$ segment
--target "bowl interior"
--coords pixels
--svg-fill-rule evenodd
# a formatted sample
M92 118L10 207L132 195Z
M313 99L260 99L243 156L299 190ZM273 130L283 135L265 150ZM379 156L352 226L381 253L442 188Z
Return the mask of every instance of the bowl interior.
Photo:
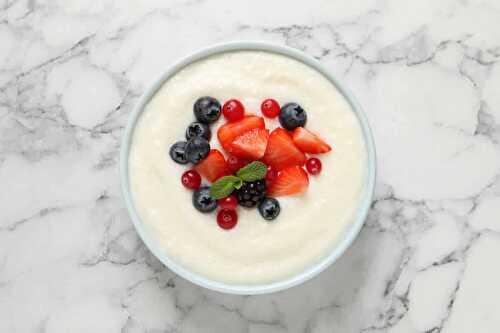
M124 133L121 147L120 166L122 190L126 206L136 229L143 241L152 253L165 265L177 274L194 283L209 289L227 293L248 295L268 293L286 289L304 282L317 275L338 259L354 240L358 234L364 222L372 200L375 182L376 166L376 161L373 137L367 120L360 106L352 96L319 62L303 53L292 48L259 42L235 42L217 45L204 49L186 57L165 71L144 93L133 110ZM266 284L248 285L234 285L211 280L190 271L179 265L168 256L154 237L148 231L141 221L135 208L130 189L128 163L130 149L135 126L143 110L150 100L162 86L165 81L181 69L191 63L216 54L243 50L264 51L280 54L297 60L323 74L340 92L349 103L359 122L363 133L367 154L367 164L364 183L356 214L352 222L336 245L328 255L313 266L297 275L281 281Z

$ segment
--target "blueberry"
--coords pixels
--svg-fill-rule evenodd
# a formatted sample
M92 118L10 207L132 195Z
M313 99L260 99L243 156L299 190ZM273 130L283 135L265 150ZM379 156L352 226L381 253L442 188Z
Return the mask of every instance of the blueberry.
M185 136L186 136L187 141L194 137L202 137L209 141L211 137L211 133L210 129L208 125L200 122L193 122L187 127Z
M305 111L299 104L295 103L287 103L281 107L279 117L279 121L282 127L288 130L293 130L298 127L304 127L306 123L307 119L307 115Z
M207 96L203 97L200 97L195 103L193 107L194 114L197 120L202 123L209 124L215 122L220 117L221 111L221 106L218 100L212 97Z
M170 149L169 154L174 161L180 164L187 164L188 162L186 152L186 148L187 142L183 141L179 141L172 145Z
M272 220L276 218L279 214L280 212L280 205L278 201L274 198L267 197L261 201L258 206L258 209L262 217L266 220Z
M196 164L208 156L210 150L210 146L207 140L201 137L194 137L188 141L185 147L185 153L187 161L192 162L190 163Z
M193 192L192 202L194 206L197 210L201 212L206 213L214 211L217 207L217 200L213 199L210 195L210 189L208 186L204 186L199 189Z

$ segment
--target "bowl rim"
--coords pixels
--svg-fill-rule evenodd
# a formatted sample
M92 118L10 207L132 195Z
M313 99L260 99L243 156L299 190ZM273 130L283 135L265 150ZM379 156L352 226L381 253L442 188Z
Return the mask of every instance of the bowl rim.
M343 86L319 61L300 51L290 47L259 41L233 41L205 47L186 56L167 68L153 83L147 87L135 105L128 119L121 143L120 158L120 167L121 189L127 210L140 237L151 252L168 268L178 275L195 284L211 290L230 294L243 295L250 295L265 294L284 290L306 282L319 274L335 262L353 242L362 228L373 199L376 174L376 156L374 140L367 118L360 105L348 89ZM359 201L357 211L351 224L328 255L310 267L286 279L270 283L256 284L230 284L212 280L183 267L170 258L154 238L150 236L136 211L130 188L128 163L130 150L135 126L145 107L167 79L189 64L214 55L234 51L262 51L283 55L296 60L318 71L334 85L350 105L357 118L362 130L367 152L367 164L362 196Z

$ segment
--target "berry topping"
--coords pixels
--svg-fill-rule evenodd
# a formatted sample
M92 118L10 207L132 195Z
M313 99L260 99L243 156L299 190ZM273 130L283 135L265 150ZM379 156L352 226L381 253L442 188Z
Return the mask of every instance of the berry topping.
M275 197L292 195L299 194L303 192L307 189L309 182L308 176L304 169L298 166L294 166L286 168L280 171L277 177L273 183L271 183L268 189L268 194Z
M267 165L270 165L278 171L287 167L296 165L303 166L306 160L306 156L296 147L287 131L281 128L276 128L269 136L268 144L264 155L263 160Z
M223 107L222 108L222 112L224 116L229 122L233 122L241 120L244 116L244 107L242 103L238 100L234 99L231 99L224 103Z
M187 141L178 141L170 147L169 154L174 161L180 164L194 163L194 168L183 173L181 179L183 186L193 191L192 200L194 207L202 213L208 213L220 208L217 214L217 223L223 229L229 230L236 226L238 219L236 210L239 205L249 208L258 206L259 212L264 219L270 221L279 216L281 210L279 201L275 197L294 195L303 193L309 185L309 174L318 175L322 169L321 161L314 157L307 159L306 154L321 154L333 150L328 144L318 136L303 128L307 121L307 114L298 103L287 103L281 107L277 101L269 98L262 101L261 111L264 116L270 118L279 117L280 126L270 133L265 127L264 117L251 115L245 116L245 108L239 100L231 99L225 102L222 108L218 100L212 97L205 96L197 99L193 107L196 120L187 127L185 135ZM227 161L220 150L210 148L211 131L209 125L219 119L221 112L228 121L218 128L217 136L222 148L229 154ZM212 183L210 187L201 185L203 177Z
M303 127L306 123L307 119L307 115L305 111L299 104L295 103L287 103L281 107L279 117L279 121L282 127L286 129L291 131L298 127Z
M201 137L194 137L188 141L185 147L185 151L186 157L188 161L194 164L198 163L205 158L206 158L210 151L210 146L207 140Z
M293 141L295 144L302 152L312 154L320 154L325 153L331 151L331 147L324 141L316 135L302 127L299 127L294 130L293 135Z
M266 220L272 220L276 218L279 214L280 212L280 205L278 201L274 198L267 197L260 202L258 206L258 209L262 217Z
M248 162L245 160L239 157L232 155L230 155L227 159L227 163L230 173L232 174L236 173L239 169L245 166Z
M236 226L238 218L236 211L231 209L223 209L218 212L217 217L217 222L219 226L223 229L228 230L233 228Z
M176 162L180 164L187 164L188 162L186 154L186 142L184 141L179 141L172 145L169 151L169 154L172 159Z
M265 197L266 191L266 185L265 180L259 180L251 182L244 182L240 188L235 191L239 204L245 207L249 208L254 207Z
M214 211L217 207L217 201L210 196L210 189L208 186L204 186L199 189L194 191L192 199L194 207L199 211L205 213Z
M222 209L233 209L233 210L237 208L238 202L237 198L235 195L231 195L229 196L218 200L218 206Z
M184 172L181 178L182 183L186 188L195 190L199 188L201 184L201 177L199 173L195 170L189 170L185 172Z
M267 99L262 102L261 107L261 111L264 116L269 118L273 118L277 117L280 113L280 106L278 102L276 100L272 99Z
M211 149L207 157L195 166L196 171L197 171L210 182L213 182L222 177L230 173L226 162L221 152L215 149Z
M208 124L215 122L220 116L221 110L221 106L217 99L212 97L206 96L204 97L200 97L195 103L193 107L193 111L195 116L198 121L203 123Z
M209 141L211 137L211 133L210 129L208 125L200 122L193 122L187 127L185 136L186 136L187 141L194 137L202 137Z
M306 163L306 168L310 175L317 175L321 172L322 168L322 164L320 160L317 158L316 158L312 157L314 158L309 158Z
M266 175L265 180L266 178L266 183L269 184L273 182L276 178L278 174L278 173L272 166L268 166Z
M255 128L259 128L264 129L265 127L264 119L262 117L252 116L246 116L241 120L237 122L230 122L225 124L219 128L217 134L219 141L223 148L227 151L230 145L235 138Z
M233 142L228 147L231 154L235 155L239 157L253 160L257 160L263 157L266 149L269 136L269 130L257 128L255 128L235 138Z

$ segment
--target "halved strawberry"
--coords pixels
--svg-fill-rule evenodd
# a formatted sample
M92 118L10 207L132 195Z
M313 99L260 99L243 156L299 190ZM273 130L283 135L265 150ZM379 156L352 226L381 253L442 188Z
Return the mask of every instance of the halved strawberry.
M302 167L296 166L291 166L280 171L277 177L269 186L266 193L270 196L275 197L293 195L303 193L307 188L309 184L309 180L308 176L306 172Z
M269 136L269 130L259 128L255 128L235 138L233 142L228 147L231 154L239 157L253 160L257 160L263 157L266 150L267 145Z
M302 152L312 154L320 154L325 153L331 151L331 147L324 141L316 135L302 127L299 127L294 130L292 139L295 144Z
M255 128L265 129L265 123L263 117L253 116L245 116L242 120L235 122L226 123L218 129L217 134L219 141L223 148L228 151L230 145L235 138Z
M216 149L212 149L206 158L197 164L194 168L199 173L209 181L212 182L216 181L217 179L221 177L229 174L229 170L225 159L221 152Z
M271 166L277 170L283 169L287 167L296 165L301 166L306 162L306 157L303 152L298 149L294 144L291 137L285 129L281 128L277 128L272 131L269 137L268 144L263 159L264 163Z

